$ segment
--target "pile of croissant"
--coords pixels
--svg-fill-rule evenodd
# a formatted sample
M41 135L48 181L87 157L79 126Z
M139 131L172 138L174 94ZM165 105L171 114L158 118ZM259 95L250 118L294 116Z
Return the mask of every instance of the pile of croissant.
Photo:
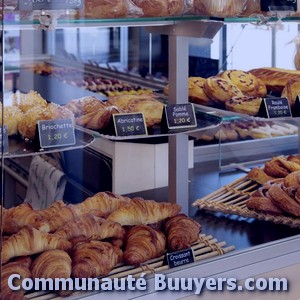
M66 205L63 201L55 201L49 208L42 210L35 210L27 203L8 209L2 208L3 214L3 229L1 258L2 268L1 283L2 299L11 299L16 296L20 299L26 299L22 290L13 293L8 286L7 280L11 274L20 274L22 278L90 278L107 275L119 263L136 266L153 258L159 257L166 251L176 251L188 248L198 240L201 225L185 215L180 213L181 207L177 204L161 202L139 198L129 198L107 192L100 192L80 203L75 205L70 204ZM62 290L58 295L65 296L69 294Z
M251 209L275 215L286 215L296 217L300 217L300 156L291 155L287 157L280 156L272 158L270 161L266 162L264 168L253 168L248 174L249 178L262 184L251 196L246 202L246 206Z

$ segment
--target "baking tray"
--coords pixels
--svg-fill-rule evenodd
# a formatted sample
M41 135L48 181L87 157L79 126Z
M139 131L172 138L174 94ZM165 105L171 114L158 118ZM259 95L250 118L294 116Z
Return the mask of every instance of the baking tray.
M253 192L257 190L261 185L251 180L246 176L239 179L228 185L227 185L208 195L203 198L196 200L193 204L194 207L197 207L202 210L217 212L221 212L227 214L231 214L241 216L247 218L254 218L260 220L274 222L272 223L287 225L294 228L300 228L300 218L298 218L287 216L277 216L270 214L251 210L246 207L246 203L249 198Z
M138 267L127 266L122 264L117 265L107 276L104 276L104 278L124 278L130 275L138 279L142 273L149 274L160 273L164 271L169 270L169 266L165 262L165 254L159 257L148 261L144 263ZM194 253L195 261L201 261L221 255L228 253L235 250L235 247L231 245L231 246L226 247L226 242L224 241L220 242L211 235L200 234L197 242L193 244L191 248L192 248ZM52 292L39 291L37 292L33 292L25 295L28 299L33 300L66 299L56 296L58 295ZM83 294L83 292L74 292L68 299L73 300L88 296L92 292L87 292ZM101 296L99 294L99 299Z

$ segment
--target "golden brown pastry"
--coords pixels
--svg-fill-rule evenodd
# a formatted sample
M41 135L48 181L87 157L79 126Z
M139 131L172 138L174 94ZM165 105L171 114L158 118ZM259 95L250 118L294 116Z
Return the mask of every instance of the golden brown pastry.
M181 15L184 11L185 7L184 0L132 0L132 1L137 7L141 8L145 17L151 17L170 16Z
M283 210L282 210L274 204L270 198L264 197L252 197L247 200L246 205L249 209L252 209L266 213L268 213L276 215L281 215L283 214Z
M121 225L117 223L108 221L102 218L91 215L84 215L82 216L70 221L58 229L54 234L69 240L78 237L85 237L86 239L97 240L102 240L108 238L113 238L111 237L123 239L125 235L125 231Z
M72 276L75 278L94 278L98 276L104 276L108 274L122 259L123 254L121 249L117 247L112 246L110 243L97 241L91 241L87 243L79 243L73 248L72 263Z
M49 226L48 221L43 218L38 212L34 210L29 203L25 203L18 206L7 209L4 211L3 224L3 232L8 233L16 233L22 228L27 225L47 232L49 230Z
M53 103L49 103L46 107L37 106L33 106L31 109L27 110L22 119L19 123L18 128L19 133L25 138L31 139L35 139L36 126L38 120L47 120L75 118L72 112L66 108Z
M84 10L83 10L79 12L83 17L88 18L93 18L97 19L102 18L118 18L126 16L128 12L128 9L125 0L85 0Z
M133 226L127 233L126 236L126 246L124 254L124 262L127 264L137 266L142 263L150 259L158 257L163 254L166 246L166 238L164 234L160 231L152 229L150 226L144 225Z
M2 263L6 263L10 259L14 257L23 256L40 253L46 250L57 249L66 250L70 250L71 246L72 246L70 242L64 239L57 236L40 231L32 227L24 226L18 233L14 234L8 239L2 243Z
M54 216L60 213L61 208L67 205L61 200L57 200L57 201L52 202L50 206L48 208L41 210L39 210L37 211L39 215L43 218L47 220L49 220Z
M117 222L121 224L122 226L127 225L152 224L162 220L166 218L171 217L179 213L181 208L178 204L168 203L161 202L161 203L151 200L145 200L137 198L133 198L130 204L120 208L108 216L107 220Z
M275 178L276 177L270 176L264 171L264 170L260 168L255 167L251 169L247 176L252 180L258 183L263 184Z
M288 170L290 172L300 171L300 164L299 164L296 162L286 160L286 158L282 157L277 157L276 160L280 162L284 168Z
M265 163L264 169L265 173L266 173L270 176L277 178L279 177L280 178L287 176L290 172L284 167L280 161L275 158L272 159L272 160Z
M86 199L81 203L76 206L86 214L91 213L95 214L98 216L106 216L110 214L114 211L130 203L130 198L108 192L99 192L94 195Z
M294 172L293 172L288 175L284 178L284 186L287 187L298 187L300 184L300 171L296 171Z
M300 164L300 155L289 155L287 158L288 161L292 161L297 163Z
M281 93L284 88L288 82L288 81L292 79L299 80L300 76L300 71L294 70L290 70L278 68L270 68L264 67L266 68L261 68L255 69L248 71L252 74L263 81L266 86L268 91L271 91Z
M293 107L295 103L296 99L299 94L300 97L300 77L299 75L299 79L292 79L287 82L282 92L281 97L287 98L291 107Z
M253 75L251 73L239 70L228 70L219 75L221 76L219 77L229 80L235 84L242 92L245 96L260 97L265 97L267 93L267 90L265 85L261 80L257 78Z
M201 229L201 225L197 222L183 214L179 214L167 220L165 226L165 233L166 233L168 249L172 251L177 251L189 248L192 244L198 240Z
M4 300L19 300L28 299L23 295L25 294L25 290L21 287L21 289L16 291L11 290L9 286L8 285L8 280L11 275L16 274L20 275L20 279L14 279L14 285L17 286L21 286L21 283L23 279L28 278L32 278L31 271L30 272L31 259L26 262L19 261L11 262L10 262L5 265L2 266L1 273L1 299Z
M13 95L13 105L16 106L24 113L33 108L38 106L41 107L45 107L47 106L47 102L40 94L35 91L32 91L32 90L27 93L21 93L18 91L14 94Z
M212 100L216 103L222 106L224 106L226 101L227 101L231 99L235 96L243 96L243 94L239 88L229 80L218 77L209 77L205 82L203 88L206 95Z
M275 205L284 211L294 216L299 217L300 215L300 204L295 201L295 199L293 199L286 193L285 193L279 185L274 185L269 188L268 193L270 198Z
M100 109L105 108L106 106L105 102L102 101L92 96L86 96L88 97L84 97L77 99L70 100L65 106L68 109L72 112L73 112L74 116L77 117L90 113L97 111Z
M132 112L143 112L147 127L151 127L156 124L160 124L161 121L164 104L157 100L155 95L143 94L139 95L124 95L112 97L109 98L108 105L116 106L121 109L125 111Z
M8 136L10 136L18 133L18 125L20 121L23 117L23 114L21 110L16 106L6 106L4 107L3 118L4 120L3 125L7 126L7 130ZM2 106L0 106L0 123L2 123Z
M259 14L261 14L260 3L260 1L256 0L248 0L247 2L246 0L245 8L242 13L241 16L243 16L247 17Z
M225 102L225 106L227 110L243 114L247 114L252 116L256 116L258 114L259 110L262 100L262 98L258 97L247 96L237 97L237 96Z
M71 277L72 266L72 262L70 257L68 253L64 250L60 250L54 249L56 250L48 250L42 253L34 260L31 269L33 279L34 278L54 279L58 278L62 278L67 279ZM64 291L62 290L57 292L61 296L67 296L73 293L70 291Z

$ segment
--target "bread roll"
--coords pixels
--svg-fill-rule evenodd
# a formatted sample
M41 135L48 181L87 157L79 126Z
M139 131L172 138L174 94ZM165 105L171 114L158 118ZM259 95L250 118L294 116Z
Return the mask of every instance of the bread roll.
M184 0L132 0L132 1L137 7L141 8L145 17L153 17L168 16L181 15L184 11L185 7L184 2Z
M25 113L22 119L19 123L18 128L19 133L21 134L23 138L33 139L35 138L36 126L38 120L47 120L62 119L75 118L72 112L66 108L53 103L49 103L46 107L36 106L33 107Z
M4 114L3 112L4 120L3 125L7 126L7 131L9 136L13 135L18 133L18 127L19 123L23 117L23 114L21 110L16 106L5 106L4 109ZM0 106L0 122L2 122L2 106Z
M34 107L41 106L39 107L44 107L48 106L46 101L40 94L35 91L32 91L32 90L28 93L22 93L18 91L13 95L13 105L18 107L21 111L25 113L26 112Z

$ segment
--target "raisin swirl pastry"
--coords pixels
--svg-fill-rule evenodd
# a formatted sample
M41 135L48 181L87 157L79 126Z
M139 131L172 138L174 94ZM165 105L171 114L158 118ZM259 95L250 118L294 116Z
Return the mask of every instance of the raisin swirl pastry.
M248 96L265 97L267 93L266 85L263 82L263 81L257 78L253 75L251 73L238 70L228 70L220 74L221 78L227 79L231 81L241 90L244 95Z
M204 84L203 88L206 95L217 104L224 106L226 101L230 100L231 99L235 96L243 96L243 94L239 88L233 83L229 80L218 77L210 77L208 78L207 78Z
M234 97L230 100L226 101L225 106L227 110L232 111L239 113L246 114L253 116L255 116L258 114L262 99L261 97L242 96L240 97Z

